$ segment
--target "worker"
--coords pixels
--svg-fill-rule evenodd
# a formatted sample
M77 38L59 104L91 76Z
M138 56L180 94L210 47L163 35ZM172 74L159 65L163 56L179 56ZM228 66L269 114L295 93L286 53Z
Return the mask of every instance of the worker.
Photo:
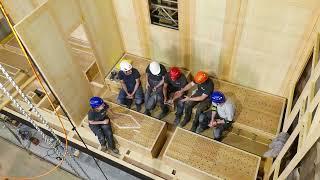
M183 73L181 73L180 69L176 67L172 67L169 72L165 75L163 88L164 100L165 104L175 104L177 109L175 115L174 126L177 126L180 122L180 120L183 114L184 108L184 102L180 100L184 99L183 98L183 96L187 93L181 94L176 93L186 86L188 82L187 83L187 79ZM173 93L173 96L169 96L172 95Z
M235 112L235 106L232 100L229 98L226 99L224 94L222 92L218 91L214 91L211 96L212 106L211 110L208 111L200 114L199 121L199 125L196 130L196 133L200 133L207 129L211 127L215 127L213 134L214 139L220 141L222 140L222 133L226 130L228 130L231 126L234 118Z
M167 115L169 110L168 111L168 107L164 104L163 87L165 74L167 73L166 69L163 65L158 63L154 61L150 63L146 69L146 82L145 103L145 110L144 114L151 116L151 110L153 110L158 102L160 104L161 112L156 118L161 119Z
M199 117L200 113L201 113L210 107L211 102L210 100L210 96L214 88L214 85L211 79L209 78L207 73L202 71L200 71L195 74L194 80L189 83L182 89L178 92L179 95L189 90L194 86L197 85L197 89L195 93L190 97L188 96L184 96L186 97L180 101L185 102L185 114L184 119L179 126L183 127L190 121L193 107L199 104L197 108L195 117L192 125L191 132L195 132L197 127L199 123Z
M99 141L101 145L101 150L104 151L108 149L111 150L111 154L114 155L118 155L120 151L116 148L113 136L110 119L107 114L107 111L110 111L109 108L108 104L103 101L100 97L95 97L90 98L90 105L92 109L89 110L88 115L89 127L98 138ZM107 142L106 144L106 140L107 138Z
M118 103L124 105L130 109L133 101L135 99L136 109L139 112L141 110L141 106L143 102L144 98L144 96L142 88L140 81L140 74L138 70L132 67L132 66L129 62L125 61L121 61L120 64L120 70L118 76L122 87L119 93L118 98Z

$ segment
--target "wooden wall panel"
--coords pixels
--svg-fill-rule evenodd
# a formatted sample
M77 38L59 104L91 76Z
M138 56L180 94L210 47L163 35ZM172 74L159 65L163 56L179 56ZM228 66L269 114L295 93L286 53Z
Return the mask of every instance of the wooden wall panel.
M84 24L83 24L88 37L89 41L92 46L100 72L101 72L104 78L107 74L118 60L121 58L124 52L124 49L114 10L112 0L80 0L80 5Z
M51 8L54 13L54 16L57 18L61 25L61 27L63 31L66 35L68 35L72 32L80 25L81 21L80 9L79 8L77 4L77 1L79 0L49 0L48 2Z
M277 1L272 2L264 0L259 1L249 0L246 9L247 10L239 45L238 50L235 55L235 67L233 71L232 81L243 85L275 94L282 95L279 91L283 81L291 62L295 56L295 52L299 47L299 41L302 36L308 21L312 14L310 10L301 8L289 3Z
M179 40L179 31L169 29L162 27L161 27L154 25L150 25L150 45L151 59L171 65L180 66L181 64L179 56L179 49L180 45Z
M0 0L7 12L10 16L15 24L16 23L17 23L29 14L37 7L40 5L41 1L33 0Z
M115 11L117 15L117 19L119 23L119 29L120 27L122 37L126 40L124 44L126 52L140 56L144 56L144 54L141 39L139 32L139 28L138 17L136 14L134 6L134 0L113 0Z
M218 71L220 53L221 51L223 36L223 29L225 13L226 5L226 0L201 0L195 2L191 8L194 8L194 14L190 15L194 22L191 26L191 56L190 69L194 72L199 70L203 70L207 71L211 75L216 75Z
M59 25L59 21L50 14L48 4L44 4L40 8L18 24L15 27L20 37L42 73L44 74L45 78L73 121L78 125L86 114L89 109L88 103L89 99L92 95L88 82L84 76L80 76L82 73L78 64L74 61L70 52L71 48L68 43L66 38Z
M297 54L301 47L301 40L305 37L305 32L314 14L315 9L320 7L320 2L316 0L301 1L251 0L243 0L235 2L226 0L213 0L179 1L179 16L181 29L177 31L152 25L150 23L147 0L136 1L127 0L123 2L115 1L115 5L126 52L137 55L176 65L181 65L195 72L201 69L208 71L212 75L216 75L220 78L239 84L281 96L285 95L283 84L288 81L287 75L299 62L295 61Z

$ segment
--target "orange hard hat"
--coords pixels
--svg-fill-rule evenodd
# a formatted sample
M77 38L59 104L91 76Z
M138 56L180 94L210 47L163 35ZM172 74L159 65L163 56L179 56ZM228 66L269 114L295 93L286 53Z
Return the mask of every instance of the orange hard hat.
M208 78L208 74L206 72L202 71L198 71L194 77L194 82L198 84L201 84L205 82Z

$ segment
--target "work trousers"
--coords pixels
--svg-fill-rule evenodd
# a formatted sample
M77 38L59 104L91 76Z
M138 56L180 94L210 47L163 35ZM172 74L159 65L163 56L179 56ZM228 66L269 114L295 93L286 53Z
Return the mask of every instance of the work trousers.
M158 87L156 91L153 91L153 89L159 82L160 81L155 81L149 80L149 84L150 86L146 89L145 96L145 107L146 111L150 111L154 109L157 103L159 103L161 110L165 112L166 111L168 111L168 109L167 105L164 104L163 87L164 86Z
M126 98L127 96L126 92L122 89L120 91L117 99L118 103L126 106L129 108L130 108L133 101L133 99L128 99ZM144 99L144 95L141 85L137 90L134 95L135 104L138 106L142 104ZM132 91L128 92L131 93L131 92Z
M222 137L223 132L227 130L232 126L232 122L228 122L230 123L220 124L218 125L214 128L213 133L213 138L220 141ZM210 123L212 114L212 113L211 109L210 111L204 112L200 114L199 119L199 127L200 125L202 129L206 129L209 128L208 124ZM218 114L217 112L215 118L216 119L222 119Z
M90 129L94 132L93 133L98 137L99 143L100 141L101 146L106 146L106 140L107 138L108 148L113 149L115 148L115 144L114 142L112 128L110 122L108 123L110 124L95 124L97 125L89 124Z
M192 127L195 128L199 125L199 115L210 107L211 101L209 97L202 101L189 101L185 103L185 111L184 122L185 124L189 122L191 118L192 112L193 107L194 107L198 104L200 105L197 108L195 116ZM198 95L193 95L192 97L196 96L200 96Z

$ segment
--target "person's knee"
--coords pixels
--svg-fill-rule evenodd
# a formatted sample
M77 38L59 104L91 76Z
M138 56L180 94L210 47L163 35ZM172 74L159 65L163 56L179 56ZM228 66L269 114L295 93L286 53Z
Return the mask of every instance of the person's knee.
M118 98L117 101L118 105L119 104L125 105L126 104L126 100L123 98Z
M137 98L136 100L135 98L135 102L138 106L139 105L143 103L143 98Z
M204 122L206 117L204 113L201 113L199 116L199 122L202 123Z

